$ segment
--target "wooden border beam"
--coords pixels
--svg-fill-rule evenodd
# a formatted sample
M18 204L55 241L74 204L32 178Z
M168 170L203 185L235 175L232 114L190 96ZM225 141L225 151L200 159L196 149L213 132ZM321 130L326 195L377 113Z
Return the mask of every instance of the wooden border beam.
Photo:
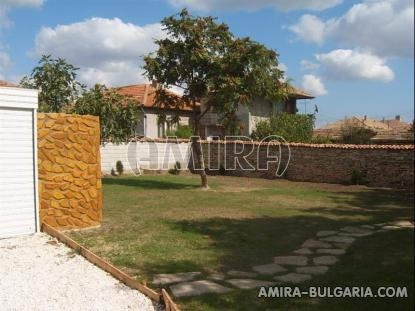
M89 250L82 246L62 232L45 223L42 223L42 230L74 250L89 261L110 274L115 278L131 288L136 289L154 301L164 303L166 307L166 311L180 311L176 304L173 301L165 289L162 289L161 294L142 284L106 261Z

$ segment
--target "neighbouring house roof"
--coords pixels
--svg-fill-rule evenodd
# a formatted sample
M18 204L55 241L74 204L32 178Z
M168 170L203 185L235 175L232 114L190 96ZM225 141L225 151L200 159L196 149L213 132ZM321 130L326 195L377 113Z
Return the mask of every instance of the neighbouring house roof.
M155 93L156 89L153 85L149 84L133 84L135 85L130 85L113 88L120 94L130 96L138 102L144 107L151 108L157 108L155 101ZM295 87L291 87L291 91L289 97L297 99L311 99L315 98L315 97L303 90ZM192 106L185 104L179 109L185 111L192 111ZM199 103L197 109L201 109ZM181 96L172 92L174 94L179 97Z
M153 85L149 84L137 84L133 85L130 85L113 88L120 94L129 96L134 99L144 107L149 108L158 108L155 101L155 95L156 89ZM183 104L179 110L186 111L192 111L192 107L187 104ZM180 95L173 93L175 92L168 91L176 96L180 97ZM198 110L200 105L197 105Z
M0 80L0 86L5 87L18 87L18 86L12 83L2 80Z
M294 87L290 87L291 90L290 91L289 97L297 99L313 99L316 97L312 95L304 90L303 90L299 88Z
M394 142L392 141L410 142L414 140L414 133L412 125L406 122L401 121L399 117L392 120L378 120L365 117L367 116L361 117L353 116L355 117L346 118L327 125L314 131L314 136L327 136L336 139L340 138L342 127L349 125L361 126L372 130L376 132L376 136L372 138L372 142Z

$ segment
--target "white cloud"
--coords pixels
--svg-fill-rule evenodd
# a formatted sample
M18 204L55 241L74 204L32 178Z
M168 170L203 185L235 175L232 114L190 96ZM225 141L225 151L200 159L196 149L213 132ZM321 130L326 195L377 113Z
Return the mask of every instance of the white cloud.
M82 22L66 25L59 25L54 28L42 28L35 38L35 53L38 57L43 54L50 54L55 57L65 58L68 62L80 68L79 73L80 80L89 85L96 83L102 83L113 86L144 81L140 67L142 63L141 56L155 50L153 39L163 37L163 32L159 23L141 26L130 23L124 23L121 19L91 18Z
M302 83L302 88L309 92L310 93L315 96L321 96L327 94L327 92L323 83L320 77L310 74L308 74L303 76Z
M2 28L6 28L12 25L12 21L8 18L9 11L15 8L32 7L40 7L46 0L0 0L0 79L6 79L6 72L12 64L11 58L7 52L7 50L1 42Z
M342 49L337 49L325 54L320 54L316 55L317 60L321 63L324 68L326 76L333 79L338 79L351 80L355 79L372 80L376 80L384 82L388 82L394 79L394 72L385 64L385 60L375 55L354 50Z
M325 23L315 16L306 14L301 17L297 23L289 27L289 29L296 34L298 38L306 42L317 43L319 44L323 42L325 33Z
M40 7L46 1L44 0L1 0L0 3L0 27L6 27L10 25L10 21L8 18L8 13L12 8L25 7Z
M177 7L189 7L201 11L205 11L225 9L247 10L250 11L266 8L273 8L284 11L297 10L306 10L304 9L319 11L339 5L343 0L258 0L254 1L250 0L168 0L171 4Z
M301 67L301 70L314 70L319 68L320 66L320 64L307 60L302 59L300 63Z
M287 72L288 70L288 66L284 63L279 63L278 65L278 69L282 71Z
M9 56L7 53L0 50L0 80L1 80L5 79L4 75L7 68L8 67L11 65L11 61Z
M410 0L382 0L378 1L366 0L361 3L355 4L342 16L324 21L315 16L309 15L302 16L297 23L288 28L296 34L298 38L307 42L321 43L327 39L333 39L340 44L365 50L380 56L387 57L393 57L414 58L414 2Z

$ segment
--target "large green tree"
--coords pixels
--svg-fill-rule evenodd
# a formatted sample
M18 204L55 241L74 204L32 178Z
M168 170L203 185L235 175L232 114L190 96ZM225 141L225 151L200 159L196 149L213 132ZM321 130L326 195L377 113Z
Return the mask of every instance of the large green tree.
M74 102L84 87L78 82L76 80L76 72L78 69L61 58L54 59L49 55L43 55L38 64L33 70L30 76L23 77L20 83L21 87L39 89L39 111L44 112L60 112L68 105Z
M191 15L184 9L179 14L165 18L161 22L167 35L164 39L154 40L159 50L144 57L145 63L144 67L147 77L158 86L156 93L156 102L161 106L172 108L178 108L185 103L193 108L193 135L199 135L200 123L201 118L209 111L217 112L222 117L233 116L238 109L239 104L249 106L252 102L253 97L259 96L272 101L284 99L287 95L288 85L284 80L284 73L279 68L278 54L263 45L248 38L238 38L233 35L226 24L218 23L216 19L210 16L204 17L196 17ZM207 178L203 161L201 149L196 137L192 138L192 148L196 157L203 187L208 188ZM183 90L183 96L180 98L165 90L172 85ZM198 103L203 103L203 111L198 112Z
M134 135L138 120L139 113L139 106L137 102L128 96L118 94L114 89L108 89L103 85L97 85L84 93L77 100L71 108L71 112L83 115L87 114L90 115L99 116L100 120L101 141L104 143L109 142L119 143L127 141Z

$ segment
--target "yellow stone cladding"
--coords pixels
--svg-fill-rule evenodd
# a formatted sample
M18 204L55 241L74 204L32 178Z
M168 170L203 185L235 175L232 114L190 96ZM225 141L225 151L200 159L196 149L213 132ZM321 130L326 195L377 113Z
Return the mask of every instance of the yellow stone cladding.
M40 221L60 229L72 229L92 227L100 225L102 218L102 203L100 157L100 135L99 118L94 116L56 113L39 113L37 118L38 126L38 162L40 209Z

